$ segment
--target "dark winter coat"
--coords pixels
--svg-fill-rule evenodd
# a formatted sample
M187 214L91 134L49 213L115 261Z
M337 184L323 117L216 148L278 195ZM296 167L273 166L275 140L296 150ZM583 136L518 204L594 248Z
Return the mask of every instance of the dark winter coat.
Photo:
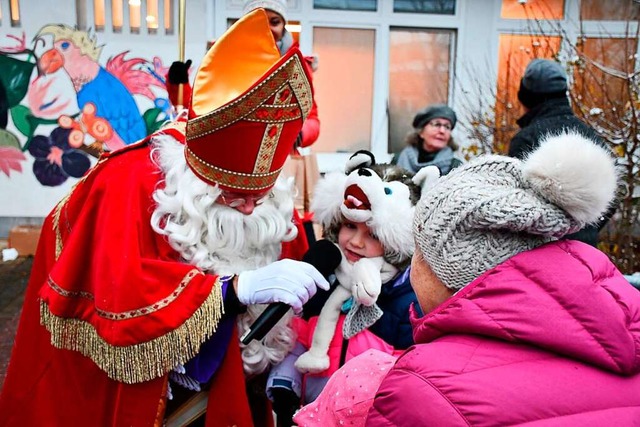
M530 110L516 121L521 129L511 140L508 154L512 157L522 159L537 148L547 134L558 134L568 130L576 131L606 148L606 144L593 129L578 119L573 112L567 98L549 99ZM613 213L613 209L605 215L600 223L596 225L587 226L576 233L568 235L564 238L582 241L593 246L597 245L598 233Z

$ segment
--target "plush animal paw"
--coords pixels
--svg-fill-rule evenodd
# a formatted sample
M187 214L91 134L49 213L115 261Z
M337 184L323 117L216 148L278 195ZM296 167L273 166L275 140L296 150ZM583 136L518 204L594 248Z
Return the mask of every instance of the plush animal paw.
M354 263L352 274L352 293L357 302L366 306L372 306L376 301L381 291L382 282L380 272L381 266L384 261L381 256L374 258L363 258Z
M299 372L304 373L310 373L314 374L322 372L329 368L330 361L329 356L325 354L319 355L315 355L308 351L307 351L298 358L295 363L295 366Z
M433 187L440 177L440 169L436 166L425 166L416 172L412 180L417 186L421 187L421 198Z

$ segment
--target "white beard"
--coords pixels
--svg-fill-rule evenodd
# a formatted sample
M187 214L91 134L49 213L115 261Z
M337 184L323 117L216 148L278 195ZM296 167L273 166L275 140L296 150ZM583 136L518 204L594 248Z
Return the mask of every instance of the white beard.
M280 255L282 242L291 241L297 236L297 229L292 222L293 204L293 183L280 178L263 204L257 206L251 215L245 215L232 208L216 203L221 191L215 186L208 185L197 177L186 164L183 145L168 135L154 137L152 155L164 175L164 188L157 188L153 195L156 207L152 215L151 224L156 233L166 236L171 247L179 253L184 261L212 274L223 275L238 274L244 271L257 269L276 261ZM279 363L295 344L295 334L288 324L290 316L286 316L267 335L263 342L254 341L247 346L242 346L243 365L247 374L261 373L272 364ZM267 305L249 306L246 313L238 316L239 335L243 334Z

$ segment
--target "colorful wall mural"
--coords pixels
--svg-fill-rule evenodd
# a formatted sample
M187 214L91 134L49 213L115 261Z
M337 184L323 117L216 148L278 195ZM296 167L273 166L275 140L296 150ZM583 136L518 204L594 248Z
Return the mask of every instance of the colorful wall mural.
M104 60L101 56L104 46L98 45L96 38L86 31L79 31L64 24L47 24L38 31L28 43L25 32L20 35L4 35L0 40L0 178L5 177L1 185L10 185L19 175L32 174L42 187L57 187L83 176L103 150L113 151L137 141L157 129L172 114L164 84L167 68L159 57L149 59L133 56L127 49Z

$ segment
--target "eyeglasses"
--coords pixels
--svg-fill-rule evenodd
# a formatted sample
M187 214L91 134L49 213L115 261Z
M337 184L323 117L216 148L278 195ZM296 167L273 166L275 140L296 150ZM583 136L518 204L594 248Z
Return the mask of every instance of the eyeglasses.
M220 198L223 204L229 207L233 208L237 208L243 206L251 201L256 206L260 205L269 198L273 197L271 192L261 195L248 195L235 193L231 193L223 191L220 195Z
M433 122L429 122L428 125L435 128L442 129L449 132L452 130L452 126L448 123L444 122L432 121Z

